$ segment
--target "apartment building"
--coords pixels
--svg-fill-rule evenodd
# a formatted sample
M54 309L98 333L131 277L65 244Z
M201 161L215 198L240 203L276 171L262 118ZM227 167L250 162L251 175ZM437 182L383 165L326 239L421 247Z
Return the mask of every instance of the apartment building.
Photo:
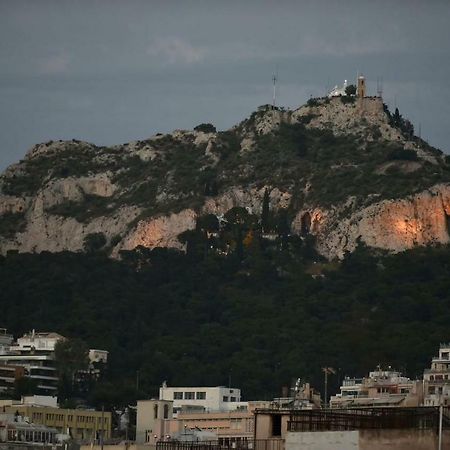
M330 408L340 408L366 406L418 406L422 404L423 400L423 385L422 381L412 380L410 378L402 376L400 372L389 369L383 371L379 366L376 371L369 372L369 376L362 378L355 378L345 377L340 388L340 393L330 398Z
M446 406L450 405L450 343L445 344L441 344L439 349L438 356L432 358L431 367L424 371L424 379L425 397L424 402L425 406L437 406L442 405Z
M26 377L36 381L39 394L48 395L55 395L57 391L58 377L54 353L56 344L66 338L58 333L50 332L37 332L33 330L14 341L11 335L7 334L6 329L0 329L0 392L15 388L14 383L19 377ZM86 379L99 378L102 365L107 364L108 350L90 349L88 354L89 366L86 370L79 371L76 379L81 383Z
M12 404L3 406L3 412L7 414L19 415L33 424L42 425L47 427L56 429L60 434L68 434L73 438L78 440L87 439L91 440L100 439L101 435L106 439L111 436L111 413L98 411L71 409L62 409L55 407L38 406L27 404Z
M7 329L5 328L0 328L0 355L2 355L8 352L13 341L13 336L7 333Z
M160 387L159 400L173 401L173 410L175 415L180 411L194 410L201 411L221 411L244 410L248 409L248 402L241 402L241 389L233 388L229 388L221 386L213 387L168 387L165 383Z

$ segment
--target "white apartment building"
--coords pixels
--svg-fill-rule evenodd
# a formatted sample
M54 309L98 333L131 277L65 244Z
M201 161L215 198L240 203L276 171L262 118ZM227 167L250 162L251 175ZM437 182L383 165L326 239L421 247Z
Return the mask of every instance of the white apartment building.
M53 352L58 341L66 339L62 335L52 332L36 332L33 329L30 333L26 333L21 337L11 346L10 351L17 354L38 353L46 353Z
M9 352L10 347L13 341L13 336L7 333L7 329L3 328L0 328L0 355L3 355Z
M424 402L425 406L438 406L442 404L446 406L450 405L450 343L445 344L440 344L439 353L437 357L432 357L431 369L425 369L424 374L425 396Z
M53 395L57 392L58 374L55 365L55 347L58 342L66 340L64 336L54 332L37 332L34 330L19 337L14 343L12 335L7 334L6 329L0 329L0 391L2 391L13 388L16 379L24 376L35 380L40 394ZM90 349L88 355L90 366L88 370L84 371L79 371L79 378L81 379L85 376L99 376L101 370L95 365L101 363L106 364L108 357L108 351L99 349Z
M248 402L241 402L241 389L220 386L214 387L168 387L165 382L160 388L159 397L160 400L173 401L173 410L175 414L180 411L193 410L204 411L208 412L215 411L222 411L245 410L248 408Z

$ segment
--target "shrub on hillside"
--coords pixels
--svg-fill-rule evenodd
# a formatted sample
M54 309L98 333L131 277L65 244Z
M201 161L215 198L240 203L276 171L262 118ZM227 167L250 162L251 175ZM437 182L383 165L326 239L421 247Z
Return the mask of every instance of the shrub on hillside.
M203 123L199 125L193 128L195 129L193 130L206 133L215 133L216 131L216 127L210 123Z

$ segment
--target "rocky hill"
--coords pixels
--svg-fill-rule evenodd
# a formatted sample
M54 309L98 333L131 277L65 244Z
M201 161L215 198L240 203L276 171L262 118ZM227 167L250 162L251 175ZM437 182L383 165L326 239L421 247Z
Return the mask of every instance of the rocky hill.
M236 207L243 207L260 222L264 196L268 194L272 221L263 231L269 239L279 233L276 216L284 216L291 234L314 235L317 250L328 259L339 258L362 242L369 246L396 252L417 246L449 242L450 190L450 163L443 153L414 136L411 124L396 113L391 115L380 98L342 98L312 99L294 112L262 106L247 119L229 130L218 132L212 126L204 124L193 131L176 131L167 135L158 134L146 140L110 147L100 147L81 141L52 141L34 146L19 163L9 167L0 177L0 252L83 251L94 245L116 258L121 250L129 250L138 246L183 248L185 244L179 235L194 228L201 217L216 215L222 225L228 221L227 212Z

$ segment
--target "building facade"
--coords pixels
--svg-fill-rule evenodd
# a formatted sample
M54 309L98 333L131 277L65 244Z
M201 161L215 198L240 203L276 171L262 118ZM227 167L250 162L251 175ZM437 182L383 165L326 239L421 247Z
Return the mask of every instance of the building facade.
M330 408L343 408L363 406L418 406L422 404L423 400L423 385L422 381L415 381L403 376L400 372L389 369L384 371L379 368L375 371L370 372L368 376L364 378L354 378L346 377L343 382L340 388L340 393L330 398Z
M111 413L98 411L71 409L62 409L54 407L37 406L24 404L12 404L3 406L3 413L22 416L25 422L32 422L33 424L40 425L56 429L58 433L64 434L68 434L73 438L79 440L87 439L92 440L99 440L103 434L103 439L107 439L111 437Z
M173 410L175 415L180 411L184 410L211 411L230 411L239 409L244 410L248 408L248 402L241 402L241 389L233 388L229 388L221 386L215 387L168 387L165 383L160 387L159 400L173 401Z
M153 400L137 400L137 406L136 429L136 443L141 444L155 444L158 440L163 440L172 433L170 422L173 418L173 401L167 400Z
M424 371L424 379L425 397L424 402L425 406L437 406L442 405L446 406L450 405L450 343L440 345L438 356L432 358L431 367Z

